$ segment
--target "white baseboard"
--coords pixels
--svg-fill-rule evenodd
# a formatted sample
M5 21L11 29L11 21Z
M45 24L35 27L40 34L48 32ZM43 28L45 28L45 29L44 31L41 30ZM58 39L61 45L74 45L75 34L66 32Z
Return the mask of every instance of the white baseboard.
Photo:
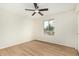
M7 43L3 45L0 46L0 49L7 48L13 46L24 43L25 42L29 42L33 40L31 39L27 39L29 40L20 41L9 43L7 45Z

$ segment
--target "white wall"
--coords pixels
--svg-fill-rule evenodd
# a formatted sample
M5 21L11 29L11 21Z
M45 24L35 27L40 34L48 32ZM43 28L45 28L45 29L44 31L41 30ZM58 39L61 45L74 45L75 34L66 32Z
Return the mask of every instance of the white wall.
M67 46L77 48L76 45L77 41L76 37L77 39L76 35L77 31L76 28L77 30L76 23L76 15L74 11L75 10L70 10L68 11L69 10L65 11L54 14L51 12L49 12L51 13L43 17L37 19L39 20L35 20L35 24L34 22L35 26L35 31L33 32L37 34L34 35L34 39L45 41L58 44ZM45 34L44 35L43 26L43 21L48 19L52 19L53 17L55 20L55 36L49 36Z
M78 41L77 44L78 42L77 46L78 52L79 50L79 3L78 5L77 3L76 8L77 19L78 31L77 33L78 37Z
M79 11L78 14L78 46L77 44L78 48L78 52L79 50Z
M18 44L25 42L31 41L32 39L32 27L33 29L32 25L32 21L34 20L29 17L27 17L27 15L24 9L25 9L26 4L8 4L4 3L6 4L0 4L0 48L3 48L8 47L13 45Z

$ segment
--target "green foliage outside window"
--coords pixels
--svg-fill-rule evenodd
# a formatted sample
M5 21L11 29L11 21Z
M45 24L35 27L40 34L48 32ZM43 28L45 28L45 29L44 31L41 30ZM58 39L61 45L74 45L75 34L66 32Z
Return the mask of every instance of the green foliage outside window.
M49 24L45 30L48 31L53 31L54 29L54 27Z

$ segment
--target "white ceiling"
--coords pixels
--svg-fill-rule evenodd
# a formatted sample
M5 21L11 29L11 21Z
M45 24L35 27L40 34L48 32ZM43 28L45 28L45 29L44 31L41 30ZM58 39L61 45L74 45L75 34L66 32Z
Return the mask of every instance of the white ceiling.
M0 10L4 10L5 12L5 10L11 12L20 14L27 13L25 14L30 15L34 12L33 11L29 12L31 11L26 11L24 10L25 8L30 9L34 9L34 5L31 3L11 3L13 4L9 3L1 3L0 6ZM46 8L50 9L46 12L41 12L44 13L48 13L46 14L52 13L56 14L55 13L63 12L64 11L73 9L75 4L71 3L38 3L39 8Z
M39 4L40 9L41 8L45 8L45 7L49 8L49 12L55 13L63 11L69 10L74 8L74 4L70 4L62 3L46 3L48 4L44 3L46 4Z

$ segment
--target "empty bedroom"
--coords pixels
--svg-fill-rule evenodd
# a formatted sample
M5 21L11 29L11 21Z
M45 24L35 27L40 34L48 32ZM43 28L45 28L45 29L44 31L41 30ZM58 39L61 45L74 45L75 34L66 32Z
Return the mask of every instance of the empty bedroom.
M78 45L79 47L78 35L79 37L78 32L79 34L78 30L79 26L78 27L79 20L78 22L79 18L79 4L75 3L0 3L0 56L78 56L79 49Z

